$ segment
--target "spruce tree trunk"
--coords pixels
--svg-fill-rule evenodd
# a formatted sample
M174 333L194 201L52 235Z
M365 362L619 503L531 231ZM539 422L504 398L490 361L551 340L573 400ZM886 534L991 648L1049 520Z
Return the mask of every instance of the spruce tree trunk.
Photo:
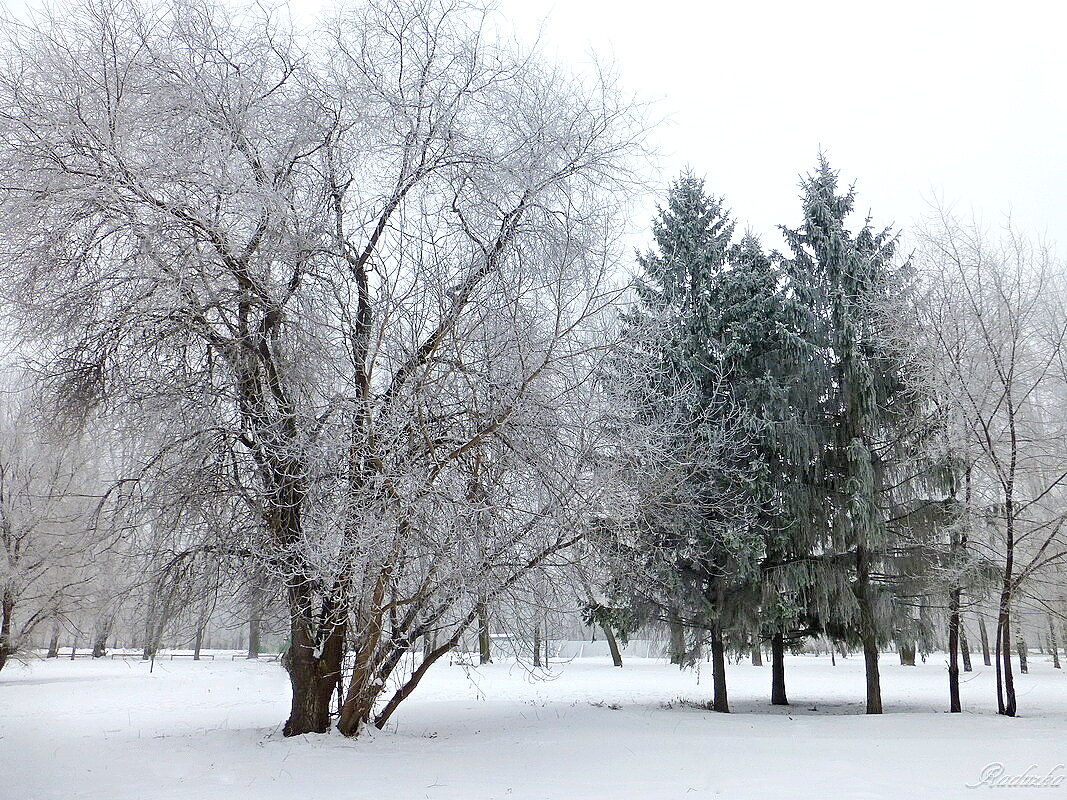
M979 619L980 635L984 665L988 667L992 665L991 658L988 633L984 615L979 614Z
M857 565L857 582L856 593L859 607L860 625L860 632L865 662L866 684L866 714L882 714L879 667L879 651L877 639L877 627L870 596L870 580L869 576L870 560L867 548L861 545L857 547L856 561Z
M60 627L58 623L54 622L46 658L58 658L59 652Z
M958 655L960 639L960 634L962 629L959 610L960 591L958 587L950 593L949 604L950 609L948 635L949 665L948 669L950 702L950 713L958 713L962 712L960 697Z
M487 607L484 602L478 602L477 607L478 633L479 651L479 663L483 665L491 662L491 643L489 621Z
M863 646L866 677L866 714L879 714L883 712L880 688L880 679L878 662L879 658L879 652L876 640L873 634L869 634L864 637Z
M961 620L959 630L959 635L960 651L963 663L963 672L969 672L973 671L971 659L971 653L965 625Z
M1049 645L1053 658L1053 665L1055 669L1061 669L1059 652L1055 629L1054 620L1051 614L1048 615L1049 631Z
M785 652L784 637L781 632L776 632L772 638L771 643L772 677L771 702L774 705L788 705L785 680L785 667L784 660Z
M714 691L713 710L717 712L728 713L729 709L726 678L726 666L725 651L721 628L717 621L711 632L711 645Z

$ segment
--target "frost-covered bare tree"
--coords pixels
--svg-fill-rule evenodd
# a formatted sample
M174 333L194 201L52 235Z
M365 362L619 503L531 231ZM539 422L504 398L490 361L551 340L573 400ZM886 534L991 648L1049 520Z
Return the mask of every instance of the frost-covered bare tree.
M922 236L919 257L928 285L929 330L935 342L930 362L934 394L944 399L947 415L959 429L956 450L965 455L967 518L972 521L967 542L979 555L999 565L996 650L998 710L1014 717L1017 707L1011 663L1013 610L1026 594L1028 584L1039 584L1041 575L1060 566L1067 557L1064 505L1067 494L1063 424L1067 387L1062 367L1067 339L1067 320L1063 313L1064 270L1053 254L1010 229L999 237L942 209L933 216Z
M53 398L73 417L105 413L128 441L153 443L123 484L173 508L174 559L204 552L250 561L283 585L290 618L289 670L294 697L285 733L325 732L348 650L356 656L343 688L340 729L353 735L369 720L383 721L476 616L476 604L510 588L581 535L584 495L597 490L585 471L584 390L601 351L603 310L615 299L610 282L616 206L640 138L640 117L607 79L580 80L498 36L493 17L478 7L435 0L378 0L341 10L314 32L297 31L283 13L220 6L201 0L84 0L4 23L0 164L4 291L18 309L19 335L41 347L38 369ZM431 630L439 642L376 716L375 702L411 661L403 658ZM230 519L228 527L184 525L203 517Z

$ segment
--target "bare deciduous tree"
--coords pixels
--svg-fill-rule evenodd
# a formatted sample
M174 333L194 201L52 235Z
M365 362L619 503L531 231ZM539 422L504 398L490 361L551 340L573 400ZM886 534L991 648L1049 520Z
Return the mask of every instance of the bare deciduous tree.
M936 342L932 373L938 394L946 398L966 437L965 449L974 456L968 479L969 518L980 521L967 542L1000 565L995 646L999 712L1014 717L1017 707L1011 663L1013 613L1029 582L1067 558L1063 505L1067 488L1067 474L1064 470L1064 404L1067 399L1067 377L1063 369L1067 324L1063 311L1064 271L1051 253L1008 228L1002 237L992 236L977 223L963 224L947 210L940 210L923 234L920 255L931 291L931 326Z
M233 521L225 538L212 525L180 534L173 559L208 553L250 561L283 586L290 619L289 669L293 694L286 735L327 730L331 697L345 678L339 728L352 736L369 720L380 725L476 618L478 604L509 590L581 536L584 503L596 488L586 474L585 392L603 345L603 312L616 297L609 275L617 239L613 216L640 134L639 116L606 79L584 82L495 36L492 17L479 8L427 0L380 0L338 12L323 29L305 36L277 12L224 9L198 1L86 0L5 25L1 161L6 228L0 243L9 298L19 307L20 335L45 345L40 373L67 413L106 414L127 440L154 442L131 480L157 485L144 496L172 505L176 531L209 508ZM427 635L439 642L419 665L406 656ZM373 708L392 680L398 689L376 715Z

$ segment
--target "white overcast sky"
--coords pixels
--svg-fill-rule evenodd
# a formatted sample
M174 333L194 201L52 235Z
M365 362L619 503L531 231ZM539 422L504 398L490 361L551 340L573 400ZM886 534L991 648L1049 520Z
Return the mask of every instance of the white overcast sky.
M777 246L774 225L798 222L797 177L813 167L820 146L847 181L857 181L859 213L871 212L876 224L910 225L938 195L968 215L972 209L992 226L1003 224L1009 213L1016 226L1057 242L1061 256L1067 249L1067 5L1062 2L946 2L942 0L747 2L687 2L683 0L501 0L499 7L523 35L535 34L542 19L545 50L561 59L587 63L590 50L611 59L626 85L655 103L666 121L653 136L662 154L662 184L687 166L706 178L709 190L724 196L740 222L765 235L767 244Z
M944 0L830 0L696 2L683 0L497 0L501 15L526 42L540 35L544 52L581 70L590 68L590 52L613 64L626 88L654 103L655 115L663 120L651 138L661 155L657 179L660 198L670 180L687 166L706 178L709 190L724 197L742 227L751 226L771 246L779 246L775 225L798 223L797 177L812 168L821 147L846 181L858 183L858 213L872 213L875 224L906 227L926 211L932 198L942 197L962 213L975 212L991 226L1003 224L1009 213L1016 227L1056 242L1061 256L1067 253L1067 3L1062 0L999 2ZM320 7L339 0L290 0L300 22L311 22ZM635 221L641 242L647 242L651 199Z

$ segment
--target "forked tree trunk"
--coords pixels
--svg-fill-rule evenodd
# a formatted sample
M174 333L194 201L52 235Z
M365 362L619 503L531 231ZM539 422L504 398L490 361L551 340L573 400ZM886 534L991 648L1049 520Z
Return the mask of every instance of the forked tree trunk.
M988 633L986 623L983 615L979 614L979 621L980 635L984 665L988 667L992 665Z
M1053 658L1053 665L1055 669L1061 669L1060 658L1055 628L1053 616L1049 613L1048 617L1049 629L1049 645Z
M492 663L491 642L489 620L487 607L484 602L478 602L477 607L478 635L479 651L479 663L482 665Z
M772 677L771 700L772 705L788 705L785 678L785 669L784 658L785 654L784 635L780 632L776 632L771 641L771 655Z
M999 605L996 643L997 673L996 679L998 704L998 713L1012 717L1016 715L1017 706L1011 659L1012 642L1011 637L1010 610L1010 589L1005 588L1002 592Z
M961 620L959 631L960 651L962 658L964 672L969 672L973 671L969 641L966 632L966 627Z

